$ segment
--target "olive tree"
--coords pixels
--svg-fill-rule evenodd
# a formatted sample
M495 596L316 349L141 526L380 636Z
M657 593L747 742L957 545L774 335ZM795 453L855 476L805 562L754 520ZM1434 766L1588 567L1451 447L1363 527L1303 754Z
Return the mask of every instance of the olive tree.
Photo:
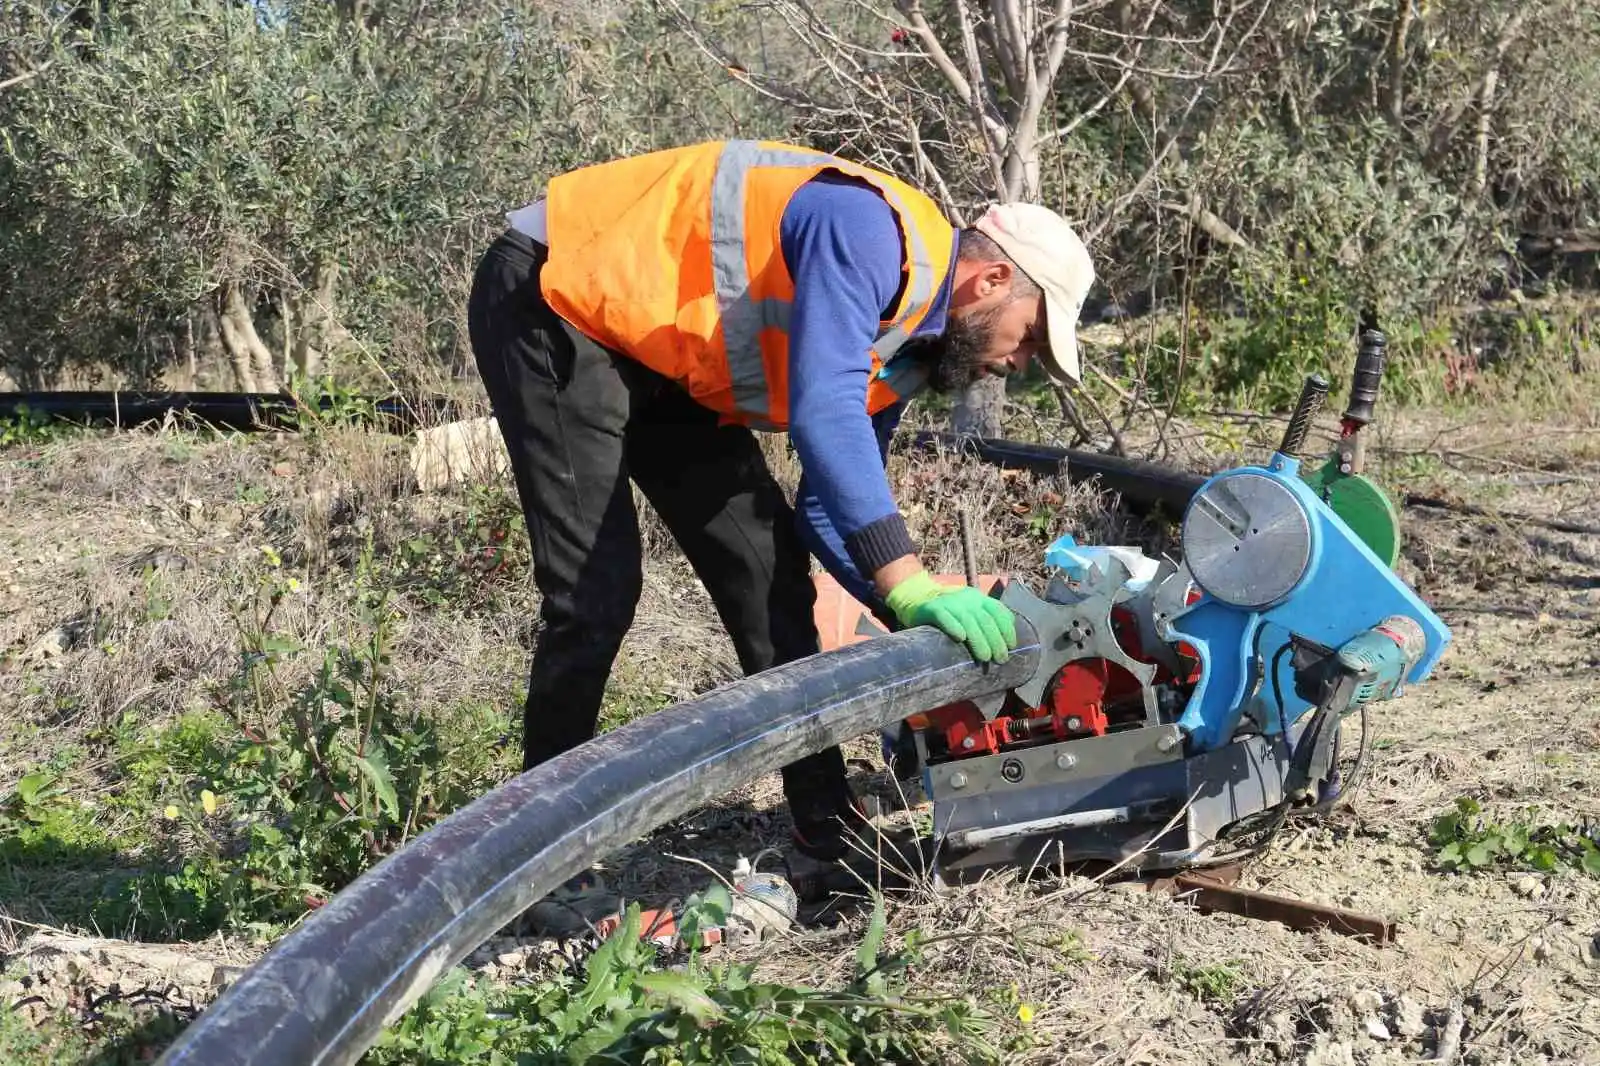
M162 0L105 5L93 19L75 20L49 0L23 0L0 7L6 47L0 97L0 357L20 379L42 382L66 367L114 363L124 377L147 380L214 338L238 388L277 390L290 374L317 375L322 354L341 344L370 375L392 378L440 356L460 364L462 303L472 259L503 222L503 211L535 196L550 173L600 157L638 150L740 112L715 92L690 92L655 30L627 4L397 0L376 4Z

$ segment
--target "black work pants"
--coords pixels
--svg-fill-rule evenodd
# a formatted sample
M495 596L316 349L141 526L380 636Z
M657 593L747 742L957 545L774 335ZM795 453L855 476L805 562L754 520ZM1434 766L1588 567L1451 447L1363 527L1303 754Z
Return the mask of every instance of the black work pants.
M629 479L637 484L679 544L712 598L747 675L818 651L808 556L794 528L794 515L749 429L724 425L671 380L590 340L560 318L543 299L537 282L547 249L512 230L491 244L478 265L467 307L472 348L506 446L528 527L543 625L534 653L524 714L524 769L530 768L593 737L607 680L641 592L643 548ZM827 820L849 801L843 755L836 746L783 769L786 798L796 822Z

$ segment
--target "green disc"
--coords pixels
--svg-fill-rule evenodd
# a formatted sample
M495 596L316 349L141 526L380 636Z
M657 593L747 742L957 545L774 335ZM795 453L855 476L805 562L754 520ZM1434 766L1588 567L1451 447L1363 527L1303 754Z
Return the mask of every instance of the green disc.
M1338 470L1338 457L1332 457L1321 467L1304 474L1303 479L1374 553L1381 560L1392 569L1397 561L1399 553L1399 516L1391 500L1376 484L1362 475L1345 475Z

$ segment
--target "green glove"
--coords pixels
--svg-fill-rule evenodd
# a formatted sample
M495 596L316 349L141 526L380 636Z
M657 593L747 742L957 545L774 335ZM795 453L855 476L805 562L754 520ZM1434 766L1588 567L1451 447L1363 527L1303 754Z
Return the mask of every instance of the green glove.
M904 580L889 591L884 601L905 628L931 624L956 641L963 642L977 661L1003 663L1009 659L1008 649L1016 646L1016 630L1012 611L997 600L970 586L942 586L925 569Z

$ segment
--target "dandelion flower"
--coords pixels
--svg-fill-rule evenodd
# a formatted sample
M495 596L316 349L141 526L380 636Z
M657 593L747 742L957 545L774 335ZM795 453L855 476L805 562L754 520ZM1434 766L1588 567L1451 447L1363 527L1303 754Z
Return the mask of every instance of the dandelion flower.
M211 815L215 813L217 808L217 799L214 793L210 789L206 789L201 791L201 802L203 810L207 815Z
M169 804L164 808L164 817L169 820L176 820L180 814L177 805Z
M1025 1025L1030 1025L1034 1019L1035 1013L1033 1006L1024 1002L1019 1008L1017 1014L1019 1021Z

